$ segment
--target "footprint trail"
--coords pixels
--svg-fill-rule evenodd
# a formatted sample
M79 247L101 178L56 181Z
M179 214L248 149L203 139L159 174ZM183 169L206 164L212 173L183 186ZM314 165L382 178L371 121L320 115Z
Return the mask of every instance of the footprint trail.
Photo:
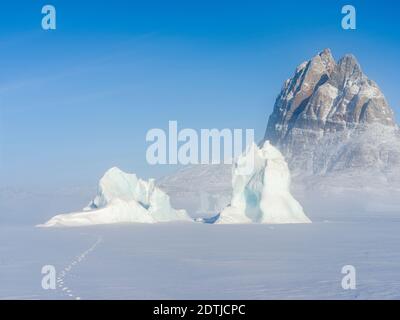
M62 270L56 280L58 288L59 289L61 290L64 295L71 299L80 300L81 300L81 297L77 295L66 285L65 280L66 277L72 269L76 267L85 260L89 253L90 253L95 250L98 245L102 242L102 237L99 236L94 244L86 250L80 254L67 266Z

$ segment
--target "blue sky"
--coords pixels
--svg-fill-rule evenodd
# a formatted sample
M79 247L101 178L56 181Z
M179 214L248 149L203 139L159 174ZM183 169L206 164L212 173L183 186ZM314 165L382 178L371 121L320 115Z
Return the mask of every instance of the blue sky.
M17 0L0 3L0 185L42 189L66 186L94 185L105 170L115 165L144 177L158 177L176 168L146 165L146 131L152 128L167 128L169 120L177 120L180 128L255 128L256 137L262 137L276 97L285 79L291 76L296 66L328 46L338 60L344 53L353 53L358 59L365 73L379 85L399 117L400 95L398 83L400 48L399 4L395 1L283 1L272 3L261 1L23 1ZM57 31L41 30L41 7L51 3L57 8ZM341 25L341 7L349 2L357 9L357 30L342 30Z

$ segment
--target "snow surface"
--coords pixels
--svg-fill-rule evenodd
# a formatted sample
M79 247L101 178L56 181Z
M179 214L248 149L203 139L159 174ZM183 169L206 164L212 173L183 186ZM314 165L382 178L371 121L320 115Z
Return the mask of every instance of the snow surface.
M94 200L81 212L58 215L52 218L44 224L38 226L45 227L70 226L68 227L88 225L120 223L147 223L164 222L178 220L193 221L184 210L176 210L171 207L169 197L167 194L155 186L154 180L145 181L137 178L135 174L128 174L117 168L113 167L107 171L100 181L99 186L98 193Z
M37 228L25 226L0 226L0 299L220 299L400 299L400 216L396 214L386 214L377 211L368 215L359 217L352 212L346 212L339 218L321 211L319 217L313 216L313 224L298 224L268 225L264 224L214 225L190 223L104 225L76 228ZM43 290L41 286L41 268L45 265L54 265L57 272L57 290ZM341 283L344 276L340 271L344 265L353 265L356 269L356 290L342 290Z
M247 152L239 157L234 167L232 182L233 188L233 192L231 204L224 209L221 213L217 223L248 223L252 222L278 224L279 223L309 223L311 222L304 213L302 206L299 203L290 193L290 174L288 166L284 158L280 152L267 141L266 141L261 149L254 143ZM253 168L248 172L244 173L244 168Z

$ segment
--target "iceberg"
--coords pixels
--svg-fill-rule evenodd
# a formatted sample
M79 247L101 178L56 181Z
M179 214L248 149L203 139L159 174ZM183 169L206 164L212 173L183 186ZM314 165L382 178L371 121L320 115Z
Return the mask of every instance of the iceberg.
M57 215L39 227L50 227L65 226L69 227L102 224L125 223L152 223L182 220L183 221L193 221L184 210L177 210L171 207L169 196L164 192L155 186L155 182L152 178L148 181L140 179L134 174L129 174L124 172L117 167L113 167L106 172L99 182L98 191L96 196L82 212Z
M238 158L233 168L232 183L233 190L232 195L231 204L222 210L216 224L244 223L268 223L272 224L295 223L311 223L310 219L306 216L301 205L290 193L290 174L288 166L283 156L278 149L271 145L267 140L260 149L254 142L247 151ZM251 168L251 170L242 170L245 168Z

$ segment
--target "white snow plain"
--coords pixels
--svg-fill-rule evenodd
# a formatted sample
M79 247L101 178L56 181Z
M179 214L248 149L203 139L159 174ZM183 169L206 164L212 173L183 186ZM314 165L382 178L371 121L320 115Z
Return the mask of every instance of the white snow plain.
M293 190L294 194L301 202L313 224L243 224L227 225L175 222L151 224L135 223L87 226L76 228L35 228L34 224L45 220L56 210L75 207L80 202L84 203L91 190L59 194L43 195L9 192L0 204L0 299L224 299L400 299L400 214L396 194L383 191L375 205L370 204L366 211L354 204L355 199L371 200L364 193L351 191L345 199L339 194L332 193L322 194L314 192L306 194ZM44 265L54 265L57 272L57 290L44 290L41 286L42 277L41 270ZM344 275L341 271L344 265L353 265L356 269L356 290L343 290L341 284Z
M155 186L154 180L145 181L137 178L136 174L128 174L117 168L113 167L106 172L99 182L98 193L94 200L81 212L56 215L44 224L38 225L41 227L56 227L65 226L70 227L77 226L131 222L142 223L150 223L172 221L179 220L192 221L185 210L176 210L171 207L169 196L164 192Z
M101 225L77 228L37 228L26 226L0 226L0 299L220 299L400 299L400 232L400 216L396 214L372 213L366 216L348 214L330 216L321 211L320 217L312 215L313 224L294 224L272 225L261 224L215 225L177 222L154 224ZM54 265L57 272L57 290L44 290L41 286L42 277L41 270L44 265ZM344 265L353 265L356 269L356 290L343 290L341 284L344 275L341 271Z
M288 166L283 156L279 150L266 141L260 149L254 142L247 151L239 157L233 169L232 182L233 192L231 204L221 211L220 217L216 223L249 223L253 222L274 224L291 223L310 223L309 218L305 215L302 207L298 201L294 199L290 192L290 174Z

